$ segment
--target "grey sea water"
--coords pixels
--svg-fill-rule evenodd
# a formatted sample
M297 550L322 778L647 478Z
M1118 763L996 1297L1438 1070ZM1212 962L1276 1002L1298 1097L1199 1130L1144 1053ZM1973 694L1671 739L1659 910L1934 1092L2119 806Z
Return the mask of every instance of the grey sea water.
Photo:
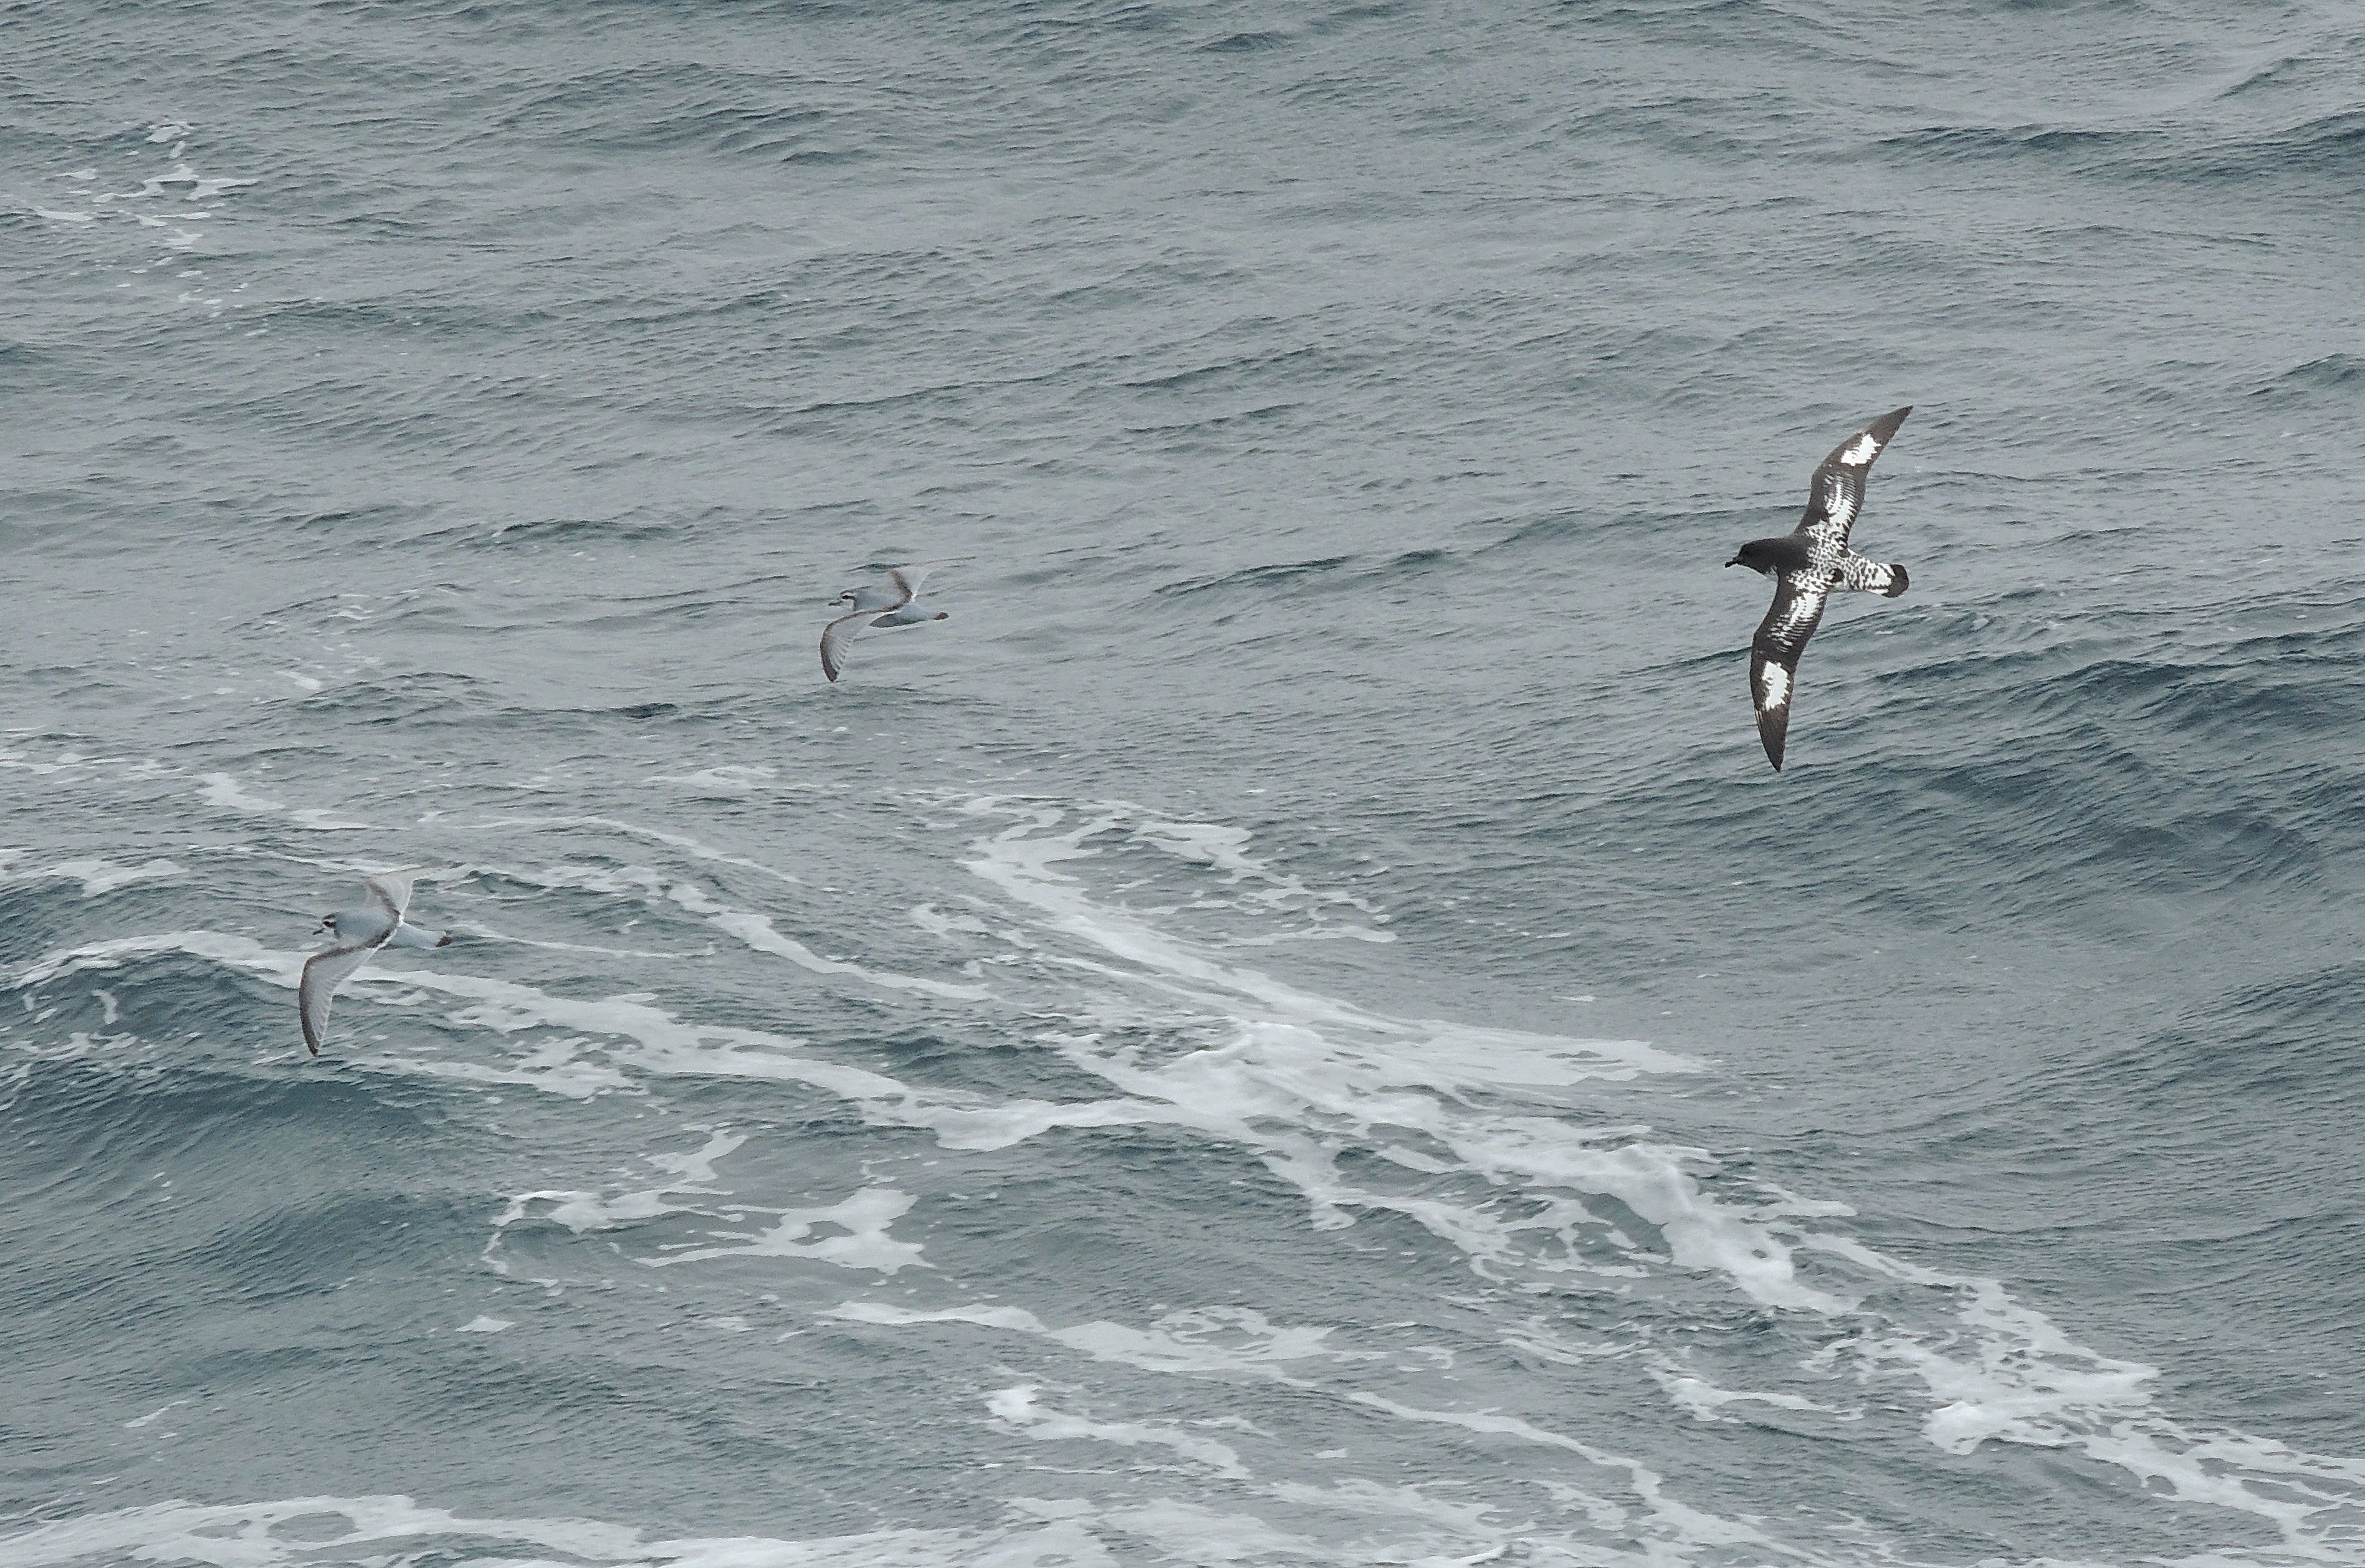
M2365 689L2363 17L2335 4L925 5L89 4L0 11L0 1565L1245 1563L1922 1564L2365 1562L2365 1180L2359 1173ZM1759 753L1744 669L1766 585L1719 563L1795 520L1813 463L1866 419L1910 401L1855 537L1913 575L1906 598L1836 604L1803 662L1785 774ZM304 1055L292 989L320 915L401 865L451 948L386 955L345 987L320 1059ZM929 585L949 621L865 636L834 688L814 654L831 595L901 560L966 554Z

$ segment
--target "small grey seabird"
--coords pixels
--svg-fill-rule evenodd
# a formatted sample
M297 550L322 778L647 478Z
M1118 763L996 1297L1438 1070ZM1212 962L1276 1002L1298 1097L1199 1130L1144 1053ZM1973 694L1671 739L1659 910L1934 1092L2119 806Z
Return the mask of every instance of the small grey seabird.
M1750 673L1761 741L1776 771L1781 770L1798 659L1816 628L1829 595L1837 590L1877 591L1891 599L1906 592L1910 578L1904 566L1873 561L1849 549L1849 531L1864 501L1871 465L1912 409L1910 405L1882 416L1836 447L1813 473L1805 514L1792 533L1744 543L1727 566L1743 566L1776 579L1776 598L1753 639Z
M303 1034L311 1056L319 1056L335 989L363 966L373 953L383 947L440 947L450 944L450 935L409 924L404 918L414 879L432 868L422 868L385 873L364 880L369 902L363 907L323 916L322 927L331 935L335 945L309 958L303 969L299 988L299 1006Z
M849 605L850 611L827 623L820 643L821 662L827 680L836 681L849 654L852 636L865 627L894 627L948 618L948 612L926 610L915 603L924 579L934 567L975 559L967 555L904 565L891 569L886 583L843 590L832 602Z

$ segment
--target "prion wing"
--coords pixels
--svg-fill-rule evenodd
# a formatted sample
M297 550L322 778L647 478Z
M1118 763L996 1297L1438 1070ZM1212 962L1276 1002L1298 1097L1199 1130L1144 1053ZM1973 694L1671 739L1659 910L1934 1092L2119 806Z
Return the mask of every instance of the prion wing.
M1833 578L1827 569L1807 568L1783 574L1771 607L1753 639L1750 676L1761 739L1771 764L1777 772L1782 767L1797 663L1819 622Z
M319 1055L335 989L361 967L375 949L374 946L358 945L334 948L315 955L304 965L299 984L299 1010L304 1038L311 1056Z
M880 611L865 609L835 619L826 626L821 639L820 653L822 666L828 681L836 681L850 651L851 639L857 632L879 617Z
M415 868L383 873L364 879L364 886L371 901L389 915L394 923L400 922L411 896L414 879L430 871L431 868Z
M909 564L893 568L889 574L891 578L903 592L902 603L907 604L919 594L922 583L933 569L941 566L964 563L976 558L970 555Z
M1794 532L1809 536L1820 553L1838 554L1846 548L1851 527L1864 501L1870 466L1912 409L1909 405L1882 416L1835 447L1813 473L1805 514Z

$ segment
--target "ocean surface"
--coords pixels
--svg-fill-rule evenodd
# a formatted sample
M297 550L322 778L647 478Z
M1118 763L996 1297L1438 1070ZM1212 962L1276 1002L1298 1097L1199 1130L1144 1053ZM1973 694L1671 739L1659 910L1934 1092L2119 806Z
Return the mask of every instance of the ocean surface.
M89 4L0 10L0 1568L1211 1564L2365 1564L2365 11L2338 3L922 4ZM1784 774L1759 751L1745 667L1767 585L1721 563L1797 520L1814 463L1867 420L1905 402L1854 542L1911 570L1910 594L1836 602L1803 661ZM297 1034L296 976L364 873L424 866L411 913L454 944L386 955L344 987L319 1060ZM951 556L927 590L949 620L864 636L835 687L814 653L832 595L899 562Z

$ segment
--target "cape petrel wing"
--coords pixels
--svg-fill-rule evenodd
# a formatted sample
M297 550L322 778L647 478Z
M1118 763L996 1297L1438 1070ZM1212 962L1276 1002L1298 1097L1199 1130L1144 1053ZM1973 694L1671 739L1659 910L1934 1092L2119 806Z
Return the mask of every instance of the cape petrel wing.
M1910 405L1880 417L1834 448L1813 473L1805 513L1794 532L1808 537L1819 554L1828 552L1834 557L1846 549L1850 530L1864 500L1870 466L1912 409Z
M1761 740L1774 769L1781 770L1798 660L1818 624L1834 578L1831 568L1808 566L1781 574L1773 603L1753 639L1750 677Z

